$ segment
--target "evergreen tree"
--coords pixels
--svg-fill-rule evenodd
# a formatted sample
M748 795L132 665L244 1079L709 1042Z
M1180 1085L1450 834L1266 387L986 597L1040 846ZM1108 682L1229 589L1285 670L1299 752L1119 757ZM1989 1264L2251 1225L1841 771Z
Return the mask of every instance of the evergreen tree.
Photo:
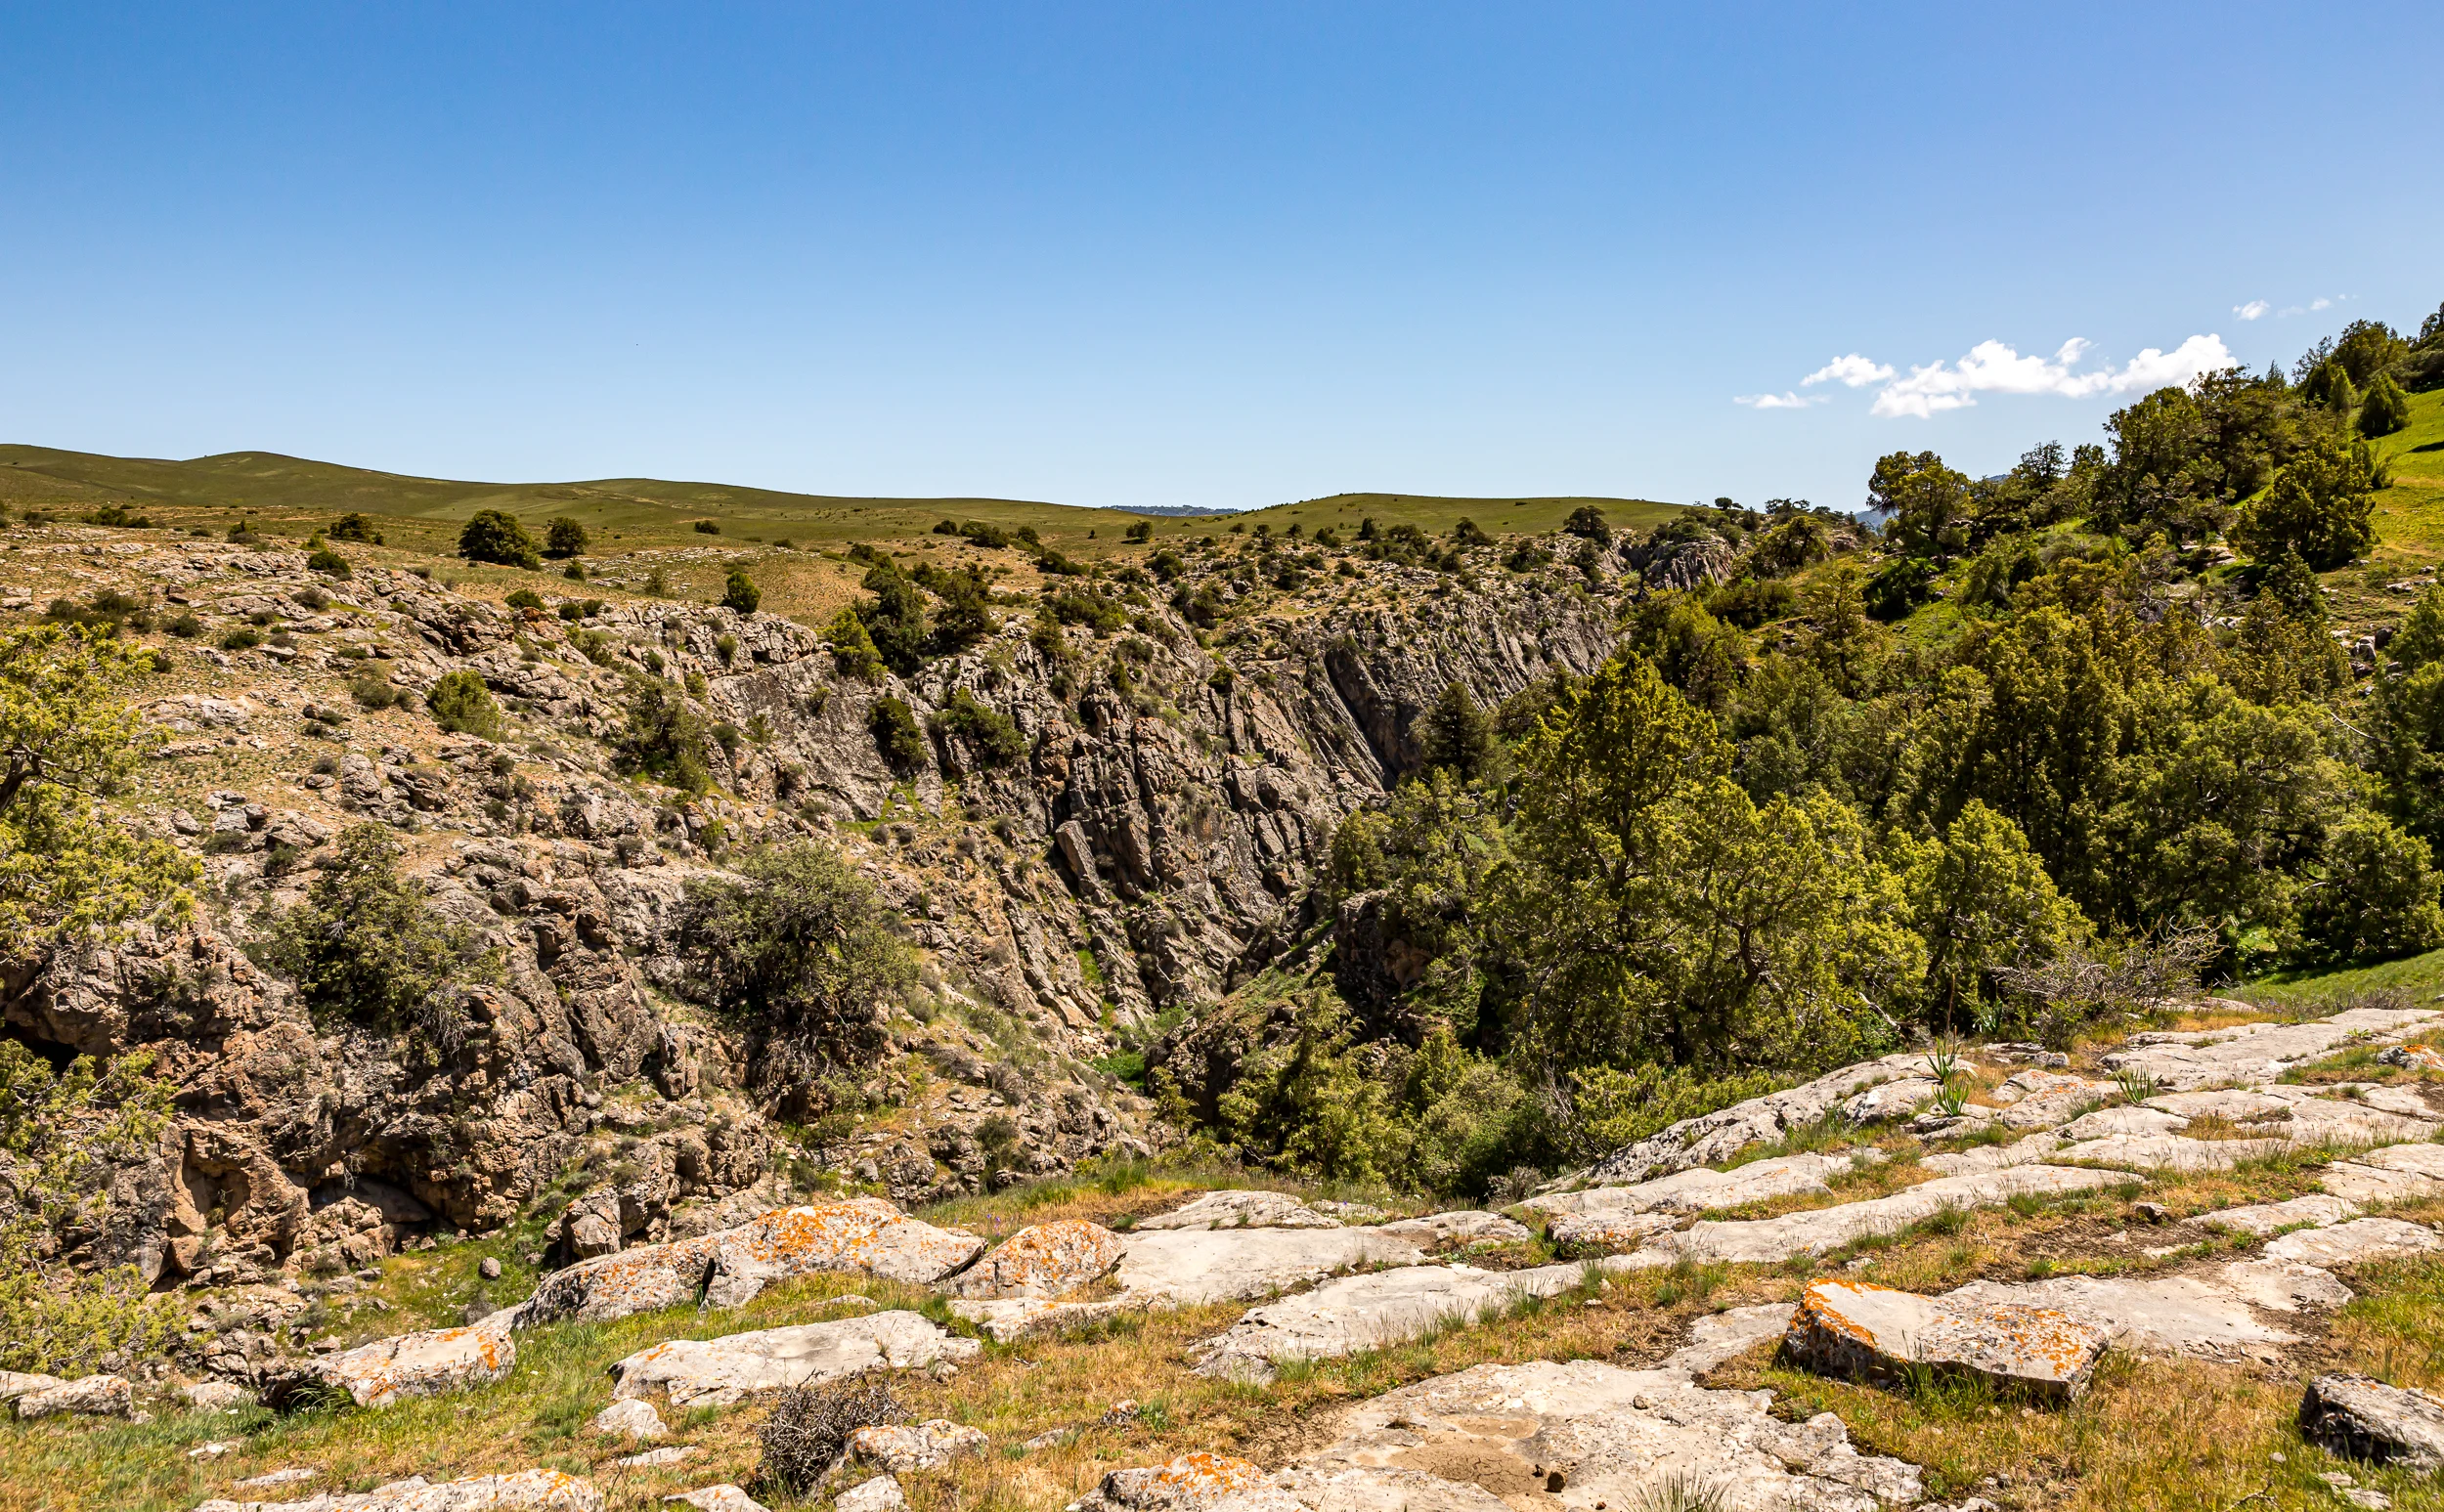
M757 611L761 597L760 590L743 569L732 569L727 576L722 602L723 606L741 615L752 615Z
M2369 386L2358 415L2358 428L2361 434L2372 438L2394 434L2407 427L2411 419L2410 402L2407 394L2389 373L2379 373Z
M1474 699L1465 684L1456 680L1448 684L1424 717L1420 742L1422 765L1428 769L1448 769L1464 781L1496 776L1504 754L1494 730L1492 717Z
M873 597L859 602L855 610L884 664L902 676L913 672L922 665L927 627L922 592L895 564L880 561L867 572L861 584Z

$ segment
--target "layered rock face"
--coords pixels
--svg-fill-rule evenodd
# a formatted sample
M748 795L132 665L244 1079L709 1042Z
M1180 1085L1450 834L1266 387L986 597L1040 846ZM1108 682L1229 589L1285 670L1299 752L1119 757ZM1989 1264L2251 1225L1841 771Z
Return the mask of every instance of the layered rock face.
M74 576L195 613L205 630L146 713L168 739L132 820L199 851L211 903L195 922L52 961L0 984L5 1029L54 1055L153 1051L180 1088L176 1118L154 1159L120 1172L105 1228L81 1237L70 1259L222 1286L357 1268L434 1234L494 1229L577 1168L594 1171L546 1238L561 1263L708 1233L789 1199L771 1173L793 1159L911 1204L1063 1169L1091 1152L1144 1146L1147 1105L1089 1063L1113 1050L1112 1027L1213 1001L1295 936L1331 827L1418 763L1418 718L1453 680L1490 706L1556 670L1592 670L1612 646L1613 606L1571 572L1474 580L1378 562L1321 616L1314 600L1279 599L1203 637L1154 591L1103 584L1130 626L1044 638L1022 611L969 650L874 684L844 676L816 633L787 620L696 605L596 602L578 622L502 608L411 574L364 566L346 583L317 577L295 551L117 540L22 559L80 551ZM920 1108L888 1135L831 1116L839 1099L743 1033L691 1006L673 929L685 887L742 841L823 838L869 879L924 953L931 1023L899 1025L860 1096ZM501 953L502 977L447 1006L459 1029L434 1044L319 1023L240 948L274 912L295 906L343 827L371 820L393 828L437 907ZM718 737L705 748L717 791L700 799L622 779L611 756L638 677L679 690ZM415 697L455 671L473 671L526 729L515 745L439 732ZM1015 720L1026 755L998 768L939 714L968 698ZM929 734L922 761L895 767L868 729L875 702L902 699ZM1243 569L1192 567L1188 587L1227 604L1259 590ZM213 650L224 625L272 616L286 632L252 650ZM367 713L346 690L374 671L410 703ZM813 1143L784 1147L769 1118L810 1126Z

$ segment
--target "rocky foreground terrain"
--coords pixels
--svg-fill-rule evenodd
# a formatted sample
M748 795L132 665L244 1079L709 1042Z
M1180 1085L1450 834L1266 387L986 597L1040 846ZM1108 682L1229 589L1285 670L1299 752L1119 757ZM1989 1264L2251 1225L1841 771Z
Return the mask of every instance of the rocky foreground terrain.
M21 1465L105 1448L142 1466L143 1504L238 1509L749 1507L836 1501L851 1512L969 1502L1187 1512L1335 1512L1348 1508L1946 1508L2213 1504L2256 1490L2275 1504L2423 1505L2444 1453L2444 1399L2377 1378L2371 1333L2444 1257L2444 1011L2373 1005L2291 1021L2212 1001L2189 1008L2192 1023L2067 1057L2017 1044L1887 1057L1674 1126L1509 1210L1396 1213L1269 1188L1045 1188L1043 1206L1096 1207L1106 1220L1051 1216L994 1239L866 1197L784 1207L696 1237L633 1245L550 1272L523 1298L468 1324L411 1332L186 1385L11 1376ZM832 1470L809 1488L759 1486L743 1422L789 1388L862 1377L890 1384L913 1408L848 1433ZM2169 1436L2181 1402L2252 1403ZM133 1415L152 1423L100 1440L92 1424ZM405 1454L448 1473L384 1478ZM2074 1464L2065 1439L2115 1440ZM506 1444L482 1425L524 1421Z

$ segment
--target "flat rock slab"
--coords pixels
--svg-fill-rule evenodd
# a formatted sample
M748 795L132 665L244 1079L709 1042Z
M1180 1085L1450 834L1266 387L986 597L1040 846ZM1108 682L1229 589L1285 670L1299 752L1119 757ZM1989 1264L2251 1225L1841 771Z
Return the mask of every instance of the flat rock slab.
M1195 1512L1214 1506L1232 1496L1264 1487L1266 1472L1248 1460L1198 1450L1157 1465L1107 1471L1096 1490L1069 1505L1069 1512Z
M1816 1123L1859 1091L1904 1077L1933 1075L1927 1055L1921 1053L1902 1053L1841 1068L1798 1087L1759 1097L1674 1124L1616 1152L1557 1186L1622 1186L1699 1167L1721 1165L1751 1145L1779 1139L1794 1129Z
M1116 1274L1123 1297L1139 1306L1162 1304L1185 1306L1211 1302L1251 1300L1361 1266L1413 1266L1423 1262L1424 1252L1413 1241L1373 1229L1336 1227L1330 1229L1272 1228L1134 1231L1127 1235L1124 1253Z
M2265 1121L2280 1121L2290 1118L2291 1101L2258 1091L2242 1089L2220 1089L2163 1094L2150 1099L2142 1105L2187 1119L2213 1117L2243 1125Z
M2360 1217L2360 1209L2355 1203L2328 1194L2311 1194L2276 1203L2241 1206L2204 1213L2189 1220L2196 1225L2248 1233L2261 1237L2302 1226L2327 1227Z
M2051 1129L2070 1122L2103 1102L2117 1098L2120 1092L2116 1084L2062 1072L2028 1070L2014 1074L1998 1090L1997 1101L2012 1093L2019 1094L1998 1114L1999 1121L2007 1128L2029 1131Z
M2444 1249L2444 1237L2422 1226L2388 1218L2363 1218L2330 1227L2288 1233L2268 1242L2263 1252L2266 1259L2327 1267L2392 1258Z
M1429 1247L1493 1242L1513 1242L1528 1239L1532 1231L1514 1220L1482 1210L1457 1210L1379 1224L1375 1231Z
M1275 1190L1209 1190L1177 1210L1137 1221L1136 1231L1254 1228L1328 1229L1342 1227L1338 1220L1311 1208L1294 1195Z
M698 1512L768 1512L762 1503L755 1500L742 1489L733 1484L722 1483L662 1497L664 1505L677 1504L693 1508Z
M1673 1230L1681 1221L1678 1215L1666 1212L1631 1213L1618 1211L1563 1214L1551 1219L1547 1236L1560 1252L1570 1255L1604 1255L1632 1252L1653 1235Z
M2432 1119L2410 1117L2340 1099L2315 1098L2290 1102L2290 1118L2278 1128L2281 1135L2296 1144L2363 1145L2431 1140L2440 1125Z
M2322 1185L2329 1193L2359 1202L2406 1200L2444 1192L2444 1145L2419 1143L2382 1147L2368 1151L2353 1161L2331 1163L2322 1174Z
M2216 1274L2215 1284L2258 1308L2276 1312L2293 1312L2335 1309L2348 1303L2353 1295L2350 1289L2329 1272L2307 1264L2258 1260L2229 1263Z
M2041 1162L2068 1142L2061 1135L2051 1132L2029 1133L2011 1144L1976 1145L1964 1150L1938 1153L1922 1157L1920 1165L1944 1176L1976 1174Z
M1473 1322L1530 1296L1552 1296L1580 1285L1587 1272L1581 1265L1565 1264L1513 1272L1490 1272L1462 1265L1411 1267L1327 1280L1310 1291L1252 1309L1231 1329L1196 1347L1198 1374L1252 1381L1271 1381L1277 1365L1293 1360L1335 1358L1409 1340L1448 1324Z
M980 1430L939 1418L913 1425L879 1425L860 1428L851 1435L846 1451L854 1463L877 1467L895 1475L939 1468L960 1457L982 1457L987 1446L987 1436Z
M591 1425L596 1432L608 1436L647 1442L668 1436L667 1425L650 1403L636 1399L616 1401L594 1416Z
M28 1393L45 1390L66 1384L63 1378L47 1374L0 1370L0 1404L12 1403Z
M739 1333L710 1340L674 1340L652 1346L614 1363L615 1399L636 1399L666 1392L674 1407L732 1405L754 1394L886 1369L924 1367L938 1361L972 1359L982 1347L975 1340L955 1337L915 1312L890 1311L853 1318Z
M1822 1254L1864 1238L1893 1233L1946 1211L1996 1205L2016 1195L2065 1195L2116 1186L2127 1179L2112 1173L2047 1165L2024 1165L1993 1172L1942 1177L1884 1197L1759 1220L1701 1222L1680 1232L1659 1236L1643 1253L1729 1262L1775 1263L1801 1254Z
M506 1376L517 1358L509 1327L513 1315L504 1311L478 1324L412 1333L372 1342L340 1354L300 1362L298 1368L267 1383L264 1398L271 1406L285 1407L316 1387L345 1391L360 1407L385 1407L406 1400L499 1381Z
M1696 1375L1707 1372L1768 1340L1779 1340L1786 1330L1793 1309L1785 1303L1768 1303L1729 1309L1724 1312L1698 1317L1691 1324L1689 1342L1658 1363L1657 1369Z
M2125 1104L2094 1110L2073 1120L2057 1131L2064 1140L2074 1142L2114 1136L2148 1136L2178 1133L2189 1126L2189 1118L2152 1107Z
M1343 1419L1343 1437L1295 1468L1332 1473L1360 1468L1408 1470L1471 1488L1517 1507L1637 1508L1675 1483L1707 1488L1724 1507L1786 1509L1790 1512L1870 1512L1882 1505L1916 1501L1922 1492L1917 1469L1901 1461L1857 1453L1840 1420L1828 1412L1799 1424L1781 1422L1768 1410L1770 1394L1706 1390L1679 1372L1630 1369L1593 1361L1489 1364L1411 1385L1360 1404ZM1422 1503L1459 1508L1483 1504L1438 1499Z
M608 1320L658 1309L703 1302L710 1307L740 1307L772 1280L824 1271L870 1274L919 1284L933 1283L968 1265L983 1250L983 1240L910 1219L886 1200L858 1199L772 1210L746 1225L681 1241L643 1246L580 1262L545 1276L532 1297L515 1311L513 1327L561 1320Z
M1793 1360L1823 1374L1890 1381L1922 1369L1945 1376L1976 1376L2007 1390L2045 1400L2068 1401L2083 1394L2113 1336L2108 1328L2054 1309L2027 1304L1928 1296L1849 1280L1820 1280L1810 1284L1786 1325L1782 1351Z
M1146 1303L1121 1297L1085 1302L1068 1302L1030 1298L953 1301L950 1305L951 1314L975 1325L995 1343L1008 1343L1017 1339L1089 1325L1145 1307Z
M908 1505L903 1490L893 1476L883 1474L841 1492L835 1500L836 1512L905 1512Z
M1062 1297L1112 1273L1118 1266L1126 1243L1119 1234L1099 1225L1079 1219L1023 1228L952 1280L951 1289L962 1296L987 1298Z
M16 1398L17 1415L23 1421L58 1415L129 1416L133 1409L132 1384L116 1374L95 1374L23 1392Z
M605 1499L589 1482L557 1470L532 1469L507 1474L481 1476L435 1484L417 1476L361 1492L321 1494L307 1499L278 1502L206 1500L195 1512L601 1512Z
M2356 1374L2329 1374L2315 1379L2305 1390L2297 1420L2304 1437L2347 1457L2393 1463L2408 1469L2431 1472L2444 1465L2444 1400L2423 1390L2396 1387Z
M1689 1214L1779 1197L1822 1192L1831 1177L1855 1169L1852 1156L1805 1153L1759 1160L1727 1170L1698 1168L1633 1185L1600 1187L1533 1196L1521 1205L1544 1213L1592 1215L1659 1212Z
M2247 1299L2232 1289L2189 1276L2136 1279L2072 1276L2026 1283L1975 1282L1946 1295L1956 1301L2048 1308L2107 1330L2116 1346L2153 1355L2264 1359L2297 1337L2258 1321Z
M1841 1113L1853 1124L1862 1125L1911 1116L1932 1101L1942 1088L1932 1076L1905 1076L1871 1087L1845 1100L1840 1105Z
M2056 1150L2048 1159L2056 1163L2103 1166L2125 1171L2229 1171L2243 1160L2278 1154L2290 1147L2283 1140L2196 1140L2177 1135L2124 1135L2075 1142Z
M2433 1011L2355 1009L2322 1019L2292 1024L2262 1022L2240 1024L2225 1029L2147 1035L2147 1043L2108 1054L2102 1060L2109 1069L2147 1073L2171 1092L2191 1091L2211 1086L2267 1082L2354 1041L2402 1035L2436 1016Z

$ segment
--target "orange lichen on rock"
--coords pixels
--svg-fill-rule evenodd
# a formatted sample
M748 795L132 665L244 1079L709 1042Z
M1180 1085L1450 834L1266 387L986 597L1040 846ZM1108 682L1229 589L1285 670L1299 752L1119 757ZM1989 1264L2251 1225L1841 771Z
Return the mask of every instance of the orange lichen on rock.
M1056 1299L1113 1273L1122 1258L1126 1244L1118 1233L1086 1220L1064 1220L1022 1229L960 1276L956 1289L968 1297Z
M1829 1373L1890 1378L1915 1367L1942 1373L1973 1374L2017 1391L2047 1398L2073 1398L2083 1392L2111 1339L2106 1329L2054 1309L2012 1303L1982 1303L1931 1297L1855 1281L1820 1280L1811 1284L1786 1327L1783 1350L1796 1361Z

